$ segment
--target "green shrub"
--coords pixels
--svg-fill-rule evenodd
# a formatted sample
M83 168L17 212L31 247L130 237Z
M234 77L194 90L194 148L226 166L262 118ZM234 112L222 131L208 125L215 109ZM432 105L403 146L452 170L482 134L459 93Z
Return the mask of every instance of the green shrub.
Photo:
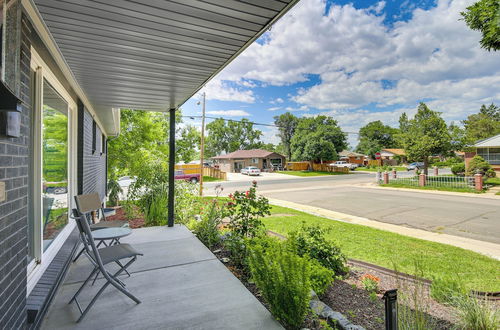
M478 155L475 155L471 160L467 169L467 172L469 175L480 174L484 175L488 177L495 177L495 173L492 169L490 164L484 160L485 159Z
M233 194L228 195L231 201L227 203L227 209L230 220L228 226L232 231L233 233L242 237L249 237L251 238L260 235L264 229L263 225L260 218L270 214L270 207L268 199L262 196L257 196L256 191L257 186L256 181L253 181L252 185L247 192L241 192L237 191Z
M455 175L459 175L461 176L465 175L465 163L460 163L453 165L451 168L452 173Z
M328 288L334 281L334 272L331 270L323 266L315 259L311 259L309 260L311 271L311 277L310 275L311 285L312 289L319 295L324 294Z
M108 182L108 196L110 204L111 205L115 206L119 205L119 197L122 192L123 194L123 190L116 179L117 178L111 178Z
M289 233L289 240L288 244L291 244L299 256L307 255L311 258L318 260L323 266L331 270L336 274L345 274L348 270L346 263L346 257L335 243L326 239L325 235L330 229L326 230L320 227L314 226L306 226L304 223L299 230Z
M280 245L275 249L264 250L261 246L257 245L251 251L249 258L249 262L252 278L257 286L266 302L269 304L270 310L274 317L281 321L289 328L299 328L303 323L309 308L310 292L311 288L310 275L310 264L307 259L300 257L284 248Z
M456 309L458 320L458 328L466 330L470 329L479 330L496 330L500 329L500 313L491 302L486 301L488 300L481 301L473 297L465 295L455 297L453 304Z
M437 277L433 278L433 281L430 290L430 294L433 299L441 303L447 304L451 304L455 296L460 296L467 295L467 290L462 280L461 280L459 276L446 275L448 276Z
M248 260L247 260L250 250L256 246L258 246L263 249L264 252L270 249L274 249L279 248L280 242L277 238L268 236L267 234L263 234L252 238L248 238L242 237L233 233L229 233L224 236L223 244L224 248L230 252L231 260L236 266L244 271L248 271Z
M221 223L225 213L223 207L221 207L217 199L213 199L213 200L207 203L207 210L200 215L201 219L198 221L193 223L192 228L196 235L200 240L206 246L210 249L217 245L220 241L220 237L218 227L220 223Z

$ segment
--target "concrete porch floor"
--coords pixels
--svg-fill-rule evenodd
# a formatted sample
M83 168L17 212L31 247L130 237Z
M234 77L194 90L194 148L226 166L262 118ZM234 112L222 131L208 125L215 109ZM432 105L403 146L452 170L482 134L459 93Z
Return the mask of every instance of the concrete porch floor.
M154 227L137 229L128 237L122 239L122 243L130 243L143 254L129 269L131 277L126 275L121 277L130 291L141 300L142 304L137 304L111 286L107 288L84 319L79 323L75 322L80 314L75 304L67 303L92 269L90 262L83 255L76 263L72 264L42 324L42 329L208 329L283 329L267 310L215 256L184 226L177 225L172 228L164 227ZM99 278L94 286L86 286L79 299L83 309L105 281ZM110 266L111 271L117 269Z

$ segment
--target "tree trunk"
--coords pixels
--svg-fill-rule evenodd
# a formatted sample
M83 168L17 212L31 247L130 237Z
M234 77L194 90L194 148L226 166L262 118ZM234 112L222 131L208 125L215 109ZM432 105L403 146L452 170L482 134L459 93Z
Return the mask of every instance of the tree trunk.
M424 173L427 177L428 173L428 157L424 157Z

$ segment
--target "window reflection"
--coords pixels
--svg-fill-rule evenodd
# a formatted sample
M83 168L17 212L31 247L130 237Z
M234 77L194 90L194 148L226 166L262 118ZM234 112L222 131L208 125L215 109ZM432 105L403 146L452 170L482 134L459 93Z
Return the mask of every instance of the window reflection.
M62 97L44 80L43 86L42 141L42 208L43 248L46 249L68 222L68 105Z

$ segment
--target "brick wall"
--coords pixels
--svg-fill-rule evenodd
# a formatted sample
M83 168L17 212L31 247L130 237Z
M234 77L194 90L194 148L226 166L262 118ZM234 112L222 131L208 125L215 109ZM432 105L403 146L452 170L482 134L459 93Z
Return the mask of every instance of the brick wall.
M102 137L102 132L98 125L96 125L96 151L92 151L93 145L93 128L94 122L93 118L87 109L79 102L78 109L78 193L82 194L98 192L102 200L104 200L106 193L106 150L101 153Z
M30 40L31 28L29 22L23 16L22 23L21 56L20 60L21 70L21 98L25 103L22 108L21 138L8 138L0 136L0 180L6 183L7 196L6 201L0 203L0 329L17 329L26 327L26 295L27 265L28 177L29 152L31 113L30 89Z

